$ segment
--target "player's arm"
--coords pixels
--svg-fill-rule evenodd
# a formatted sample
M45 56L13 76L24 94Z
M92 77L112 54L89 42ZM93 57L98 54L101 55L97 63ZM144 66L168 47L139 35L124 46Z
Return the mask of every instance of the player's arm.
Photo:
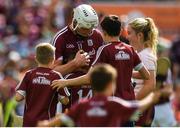
M57 80L53 81L51 86L53 86L53 88L57 88L57 89L67 86L76 86L89 85L90 83L90 77L89 75L91 71L91 68L90 68L87 74L84 75L76 78L65 80ZM104 46L101 46L98 50L96 56L96 58L92 65L95 65L97 63L101 63L106 62L107 56L105 53L104 49L103 51Z
M138 102L139 107L139 111L143 112L144 111L150 107L151 106L157 103L162 99L167 98L165 99L169 98L169 97L172 93L173 92L172 89L167 86L165 86L165 87L159 90L155 90L157 91L152 92L147 96L141 100L139 101Z
M137 100L141 100L142 99L150 93L155 89L156 82L155 75L155 71L148 71L150 72L150 76L149 80L144 80L144 85L141 90L137 93L136 98Z
M22 101L25 97L26 96L26 92L28 81L28 76L29 72L27 72L22 80L17 86L15 90L16 90L15 98L17 102L18 102Z
M88 73L84 75L76 78L64 80L59 79L61 80L54 80L51 85L53 89L56 88L57 88L58 91L59 89L64 87L67 86L77 86L86 85L90 84L90 80L89 73Z
M84 53L82 53L82 50L79 50L76 54L75 58L67 63L68 64L62 64L62 60L56 60L56 61L53 67L54 69L55 70L59 72L63 75L64 75L68 74L72 72L78 68L82 67L83 66L88 66L90 61L89 56L86 52Z
M74 61L71 61L66 64L63 65L61 60L56 60L55 64L53 69L63 74L64 75L65 75L73 71L74 70L75 70L76 65Z
M61 126L61 122L60 117L62 115L58 115L53 118L49 120L46 120L40 121L37 123L37 127L53 127L58 126L56 127Z
M69 102L69 97L64 97L59 100L63 105L67 105Z
M141 63L135 67L135 70L137 71L133 71L132 76L133 78L138 79L143 79L148 80L150 77L150 73L145 66Z
M151 93L147 96L141 100L139 101L138 102L139 109L138 109L140 112L144 112L146 110L151 106L158 102L160 95L161 95L160 92L153 92Z
M66 49L66 42L69 40L63 36L65 35L58 33L62 36L57 37L58 35L59 34L55 35L55 36L53 40L52 41L52 45L56 48L55 52L56 60L54 64L51 68L52 68L57 71L61 73L63 76L72 72L78 68L82 66L84 66L88 65L90 60L89 61L89 56L86 54L88 53L82 54L82 50L78 51L76 54L75 58L67 63L65 64L63 64L63 59L65 52L64 50Z
M39 121L37 125L39 127L52 127L64 125L69 127L73 127L74 125L74 123L71 119L71 118L64 114L59 114L61 115L58 115L55 117L49 120Z
M132 77L138 79L144 79L148 80L150 76L150 74L146 67L143 63L139 57L140 56L136 53L138 52L134 52L136 51L132 48L133 56L134 67L135 71L132 73Z
M24 96L17 92L16 93L15 98L17 102L21 102L20 101L24 100Z
M58 91L59 94L58 95L59 103L60 101L63 105L67 105L69 102L69 98L70 94L67 88L65 87L66 88L62 88L59 90Z

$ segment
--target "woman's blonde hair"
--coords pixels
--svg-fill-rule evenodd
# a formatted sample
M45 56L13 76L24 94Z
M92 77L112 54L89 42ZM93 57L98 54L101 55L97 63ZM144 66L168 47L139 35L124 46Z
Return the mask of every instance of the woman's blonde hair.
M144 41L145 43L144 45L147 49L147 47L151 48L154 54L156 55L157 44L158 40L158 30L154 23L153 19L149 18L136 18L136 19L130 22L129 24L133 30L135 30L136 33L142 32L144 36Z

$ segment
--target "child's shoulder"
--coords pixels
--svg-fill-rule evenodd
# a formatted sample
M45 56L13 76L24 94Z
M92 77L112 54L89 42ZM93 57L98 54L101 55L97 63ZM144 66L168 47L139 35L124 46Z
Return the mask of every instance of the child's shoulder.
M25 72L26 75L28 75L32 74L37 71L37 68L32 68L34 69L30 69Z
M26 74L30 74L37 69L35 69L34 67L34 69L30 69L26 71Z
M52 73L56 75L60 76L60 78L63 78L62 74L54 70L51 70Z

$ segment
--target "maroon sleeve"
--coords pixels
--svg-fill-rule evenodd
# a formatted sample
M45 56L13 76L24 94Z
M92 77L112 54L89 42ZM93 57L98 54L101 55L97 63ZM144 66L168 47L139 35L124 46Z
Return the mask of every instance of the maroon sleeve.
M55 52L55 56L56 60L63 60L63 52L64 46L65 42L64 44L65 40L64 42L64 36L57 33L54 38L52 42L52 45L56 48Z
M69 110L67 114L75 123L78 118L78 115L80 114L77 114L81 111L80 106L82 104L79 103L77 103L73 105Z
M23 79L21 80L23 81L19 81L21 82L17 85L16 89L16 93L17 92L25 97L26 95L27 88L28 82L28 78L29 80L28 76L29 72L26 72L26 73Z
M105 45L104 45L100 47L99 48L96 54L96 57L93 63L92 62L92 66L93 66L99 63L107 63L108 59L108 55L105 49Z
M64 96L67 97L71 96L70 95L69 91L68 91L67 87L65 87L63 88L58 90L58 93L60 98L64 98Z
M123 122L126 122L129 121L133 116L135 112L138 110L138 108L134 106L128 106L128 107L127 106L121 106L121 109L120 110L121 110L122 117L123 117L122 120L123 120ZM119 108L120 108L120 107Z
M101 45L99 47L103 45L104 45L104 43L101 32L97 29L98 37L98 42L101 42L99 44Z
M70 96L70 92L68 91L67 87L63 87L65 88L62 88L58 90L59 96L60 99L64 97L65 96ZM59 73L58 74L58 78L56 79L64 79L62 75Z
M134 69L136 70L140 70L142 67L142 63L139 57L139 56L136 51L132 48L133 55Z
M126 101L117 97L109 97L109 101L111 101L112 107L113 113L114 113L118 116L122 117L122 120L125 122L129 120L130 120L130 119L138 109L139 107L138 103L134 101ZM120 108L118 109L113 109L114 108Z

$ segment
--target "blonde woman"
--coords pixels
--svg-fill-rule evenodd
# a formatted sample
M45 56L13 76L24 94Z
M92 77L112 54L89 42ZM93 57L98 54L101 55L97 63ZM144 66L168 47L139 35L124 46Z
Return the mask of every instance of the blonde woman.
M149 71L150 73L150 79L148 80L140 80L134 79L134 80L136 83L135 90L134 88L136 98L137 100L141 100L151 92L152 92L155 87L156 83L156 59L157 61L156 52L156 48L158 37L158 31L155 25L153 20L150 18L136 18L135 20L131 21L128 25L128 39L130 43L138 53L139 56L141 60ZM150 126L151 122L148 118L153 117L153 111L148 111L147 113L142 115L137 125L144 126ZM136 73L133 73L133 77L137 78L135 77L139 74Z

